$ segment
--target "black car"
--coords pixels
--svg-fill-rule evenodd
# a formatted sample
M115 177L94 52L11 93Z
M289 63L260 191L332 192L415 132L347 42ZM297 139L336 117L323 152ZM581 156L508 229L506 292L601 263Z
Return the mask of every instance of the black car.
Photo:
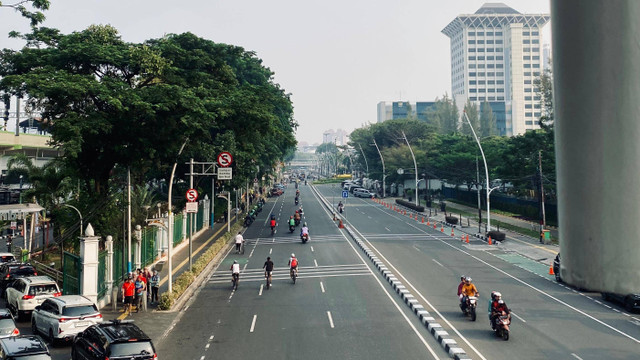
M0 359L15 360L49 360L51 359L48 348L39 336L31 335L21 335L23 336L18 336L0 339Z
M85 360L123 359L150 360L157 359L155 348L151 340L143 331L130 321L113 320L93 325L86 329L75 337L71 351L71 356L73 360L87 359Z
M0 265L0 289L3 293L7 286L11 283L16 279L21 277L32 276L37 276L37 271L33 265L26 263L4 263Z
M640 294L628 294L626 295L610 293L601 293L604 300L616 301L624 305L625 310L629 312L633 312L635 310L640 310Z

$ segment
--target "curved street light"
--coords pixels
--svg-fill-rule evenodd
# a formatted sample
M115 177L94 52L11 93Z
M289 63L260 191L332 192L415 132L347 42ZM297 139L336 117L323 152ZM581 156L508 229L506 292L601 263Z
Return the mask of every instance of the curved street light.
M402 136L403 134L404 139L408 146L413 159L415 171L415 176L416 192L414 198L415 196L415 205L417 206L419 205L418 192L418 184L419 182L418 177L418 173L416 159L411 147L405 134L403 130L402 132Z
M63 206L68 207L73 209L79 214L80 222L80 237L82 237L83 231L83 218L81 212L75 207L71 205L67 204L60 204Z
M383 194L382 198L385 198L386 196L386 188L385 184L386 174L384 159L383 158L379 148L376 142L375 137L373 140L373 144L376 148L379 154L381 160L383 171L382 177L383 183Z
M169 268L168 273L168 292L171 293L172 291L172 251L174 234L173 233L173 223L172 200L172 193L173 181L177 164L177 159L181 154L185 147L188 141L187 138L182 145L179 151L173 166L170 178L168 194L168 234L169 238L168 245L168 264Z

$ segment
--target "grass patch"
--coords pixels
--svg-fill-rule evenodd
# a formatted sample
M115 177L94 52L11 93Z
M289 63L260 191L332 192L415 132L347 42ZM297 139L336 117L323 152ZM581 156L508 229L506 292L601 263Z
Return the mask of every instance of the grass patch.
M320 180L315 180L311 183L315 185L320 184L327 184L336 183L340 183L346 179L318 179Z

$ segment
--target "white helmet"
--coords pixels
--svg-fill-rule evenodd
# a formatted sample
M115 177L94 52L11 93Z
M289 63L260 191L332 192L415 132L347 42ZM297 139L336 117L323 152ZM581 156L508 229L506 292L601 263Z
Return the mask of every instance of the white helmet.
M504 304L504 301L502 300L498 300L499 305L500 304Z
M494 297L499 298L497 297L501 297L501 293L499 292L495 292L494 295Z
M472 282L472 278L470 277L466 277L466 279L465 280L469 282Z
M295 256L294 252L293 254L292 252L291 257L294 258Z

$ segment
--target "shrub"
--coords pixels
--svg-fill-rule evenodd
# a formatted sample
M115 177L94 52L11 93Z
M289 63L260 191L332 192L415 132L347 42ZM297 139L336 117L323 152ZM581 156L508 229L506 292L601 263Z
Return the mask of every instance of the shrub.
M424 206L419 205L417 206L413 203L404 200L398 199L396 199L396 203L414 210L420 212L424 212Z
M491 237L492 240L499 241L504 241L506 236L505 233L498 231L493 230L488 232L487 235Z
M446 216L445 219L447 223L452 224L457 224L459 219L457 217L453 216Z

